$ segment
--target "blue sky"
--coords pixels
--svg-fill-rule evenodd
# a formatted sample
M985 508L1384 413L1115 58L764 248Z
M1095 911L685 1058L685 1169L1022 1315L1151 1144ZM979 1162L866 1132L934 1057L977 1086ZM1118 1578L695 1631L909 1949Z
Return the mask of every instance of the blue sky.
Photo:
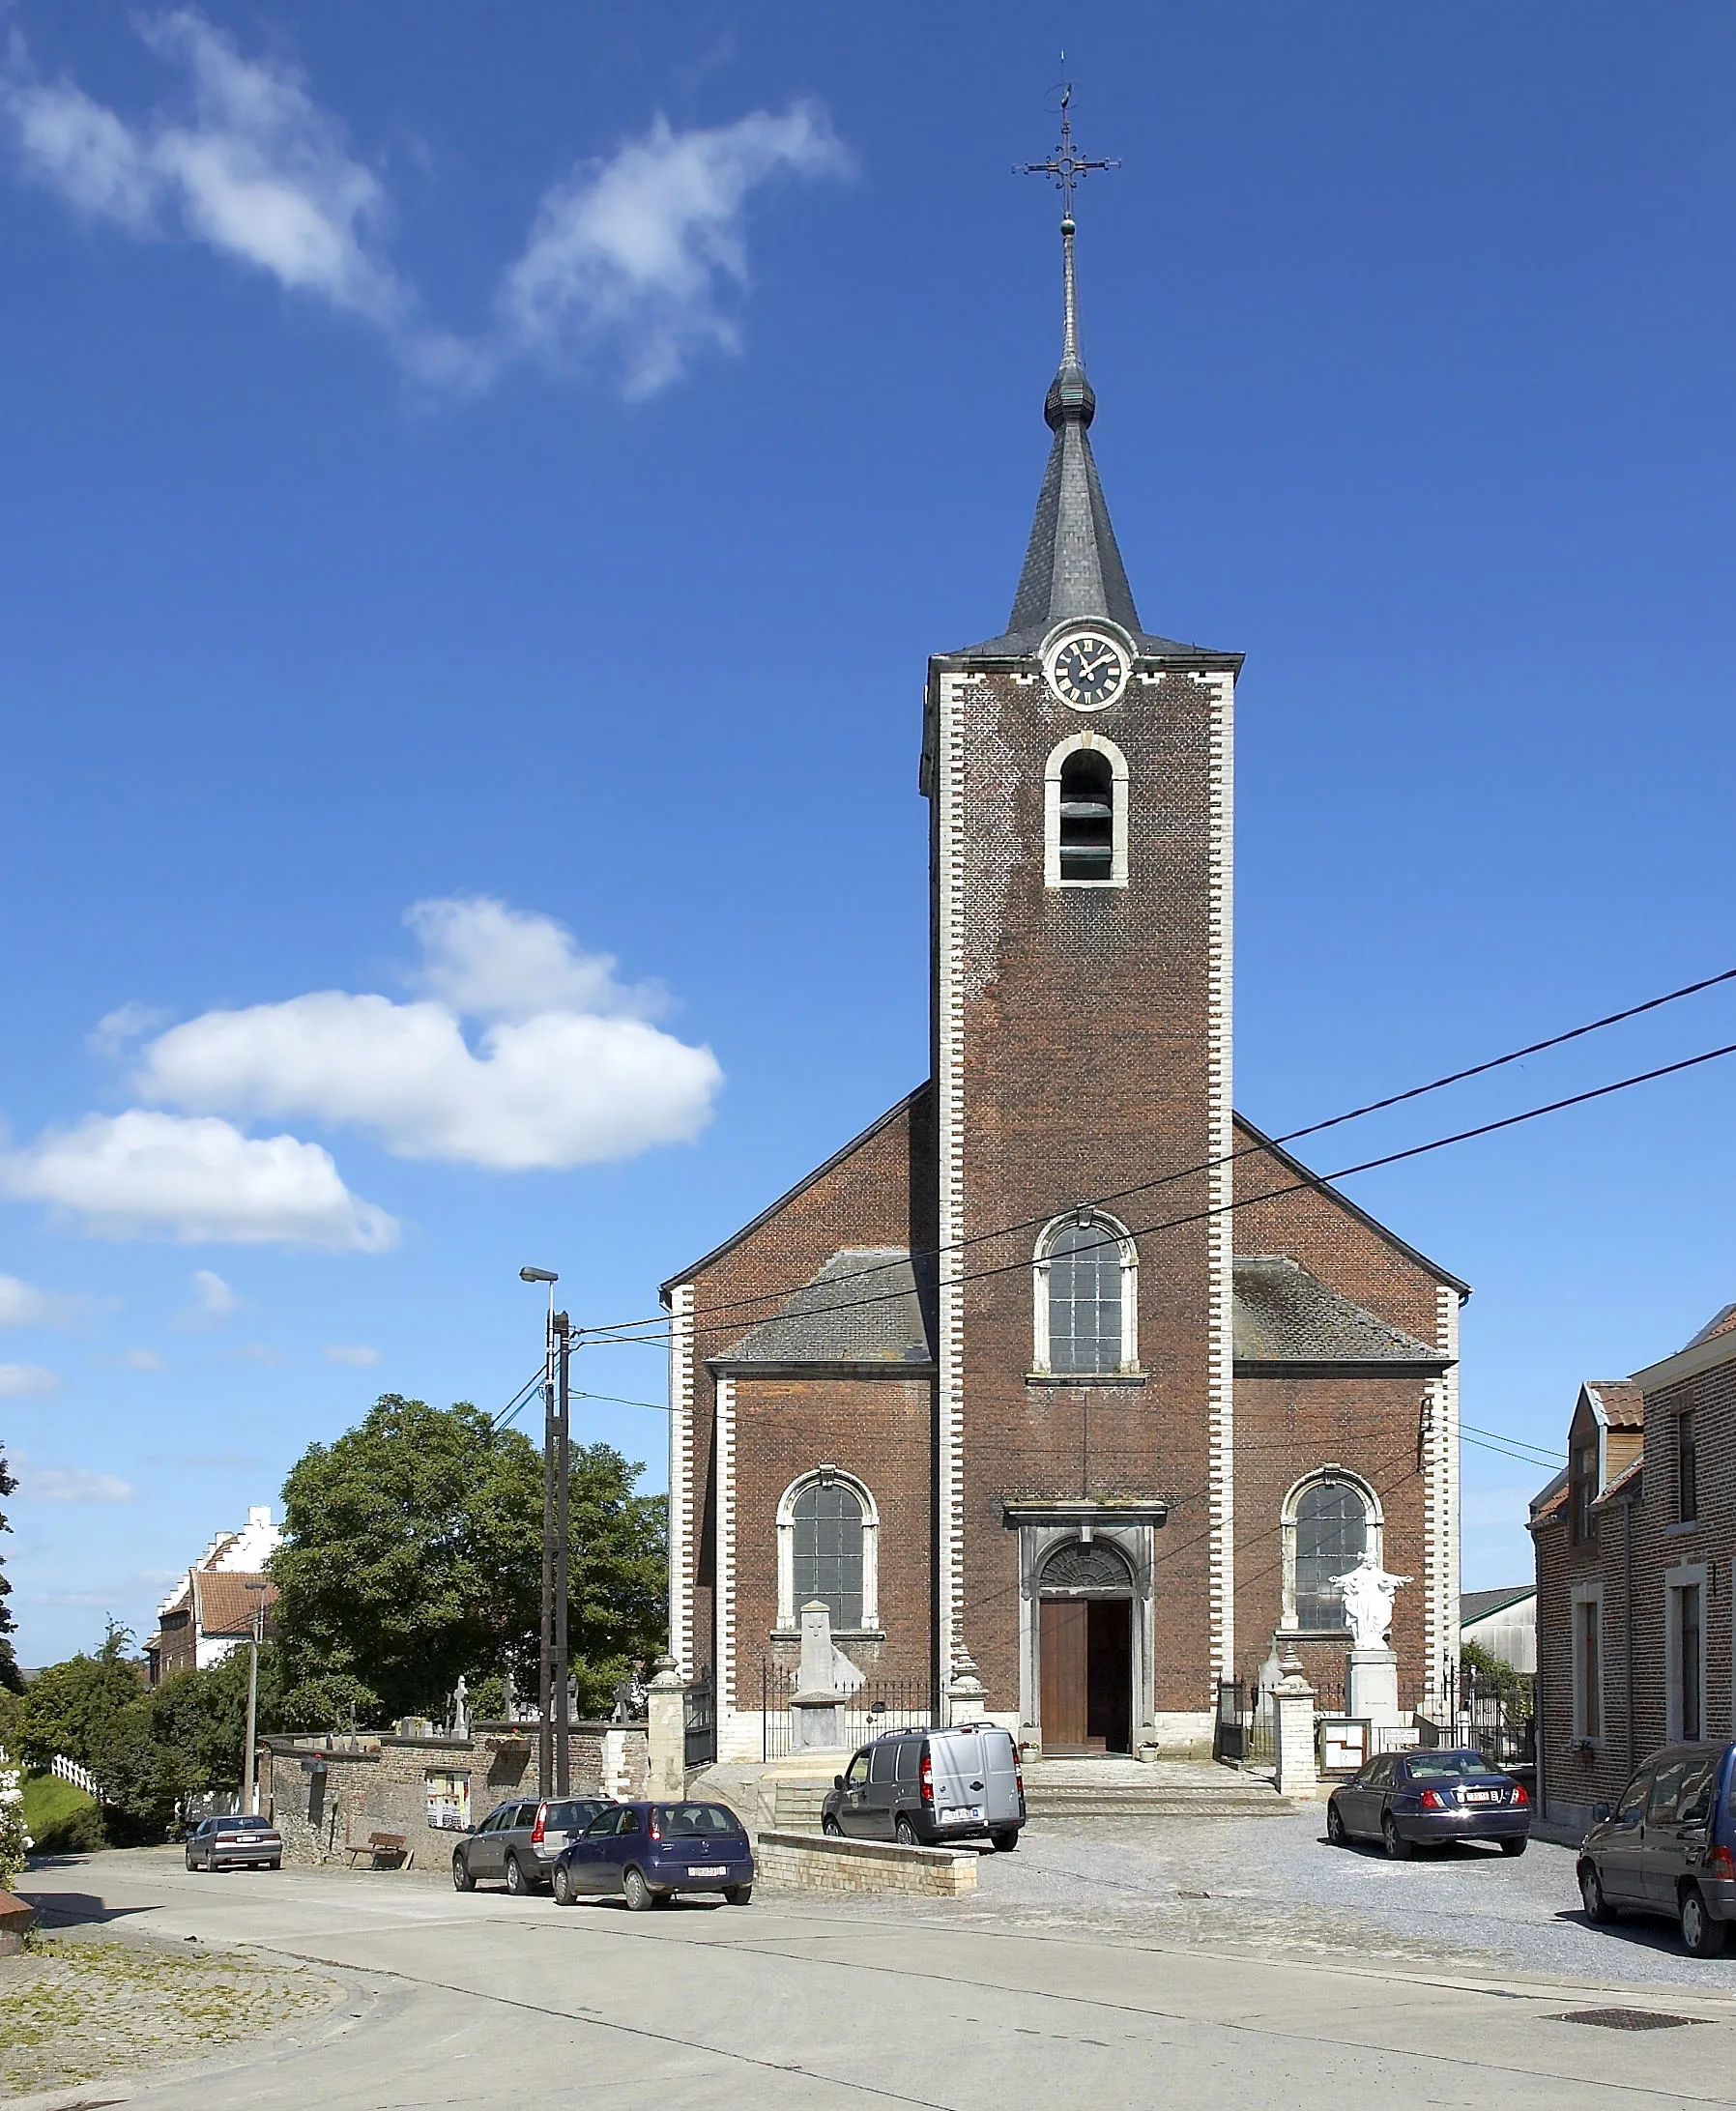
M577 1321L650 1312L655 1286L909 1088L926 1069L924 813L914 786L923 662L1005 619L1048 440L1039 412L1057 339L1054 195L1008 170L1052 146L1057 13L1039 7L268 5L155 12L13 0L0 93L0 229L12 293L0 316L0 641L5 670L0 1432L24 1470L8 1554L27 1663L93 1641L109 1610L143 1632L166 1578L383 1389L500 1405L538 1360L539 1307L517 1266L555 1266ZM1286 1129L1732 963L1727 804L1735 17L1717 5L1299 9L1263 4L1067 10L1080 141L1125 163L1082 197L1080 265L1100 467L1146 625L1248 653L1238 728L1238 1102L1264 1128ZM1555 1445L1581 1376L1619 1374L1676 1346L1736 1290L1729 1227L1730 1078L1717 1067L1353 1184L1358 1198L1476 1287L1464 1335L1466 1419ZM1736 1037L1736 1001L1718 996L1349 1133L1317 1155L1328 1168ZM1543 1473L1467 1452L1466 1583L1525 1574L1522 1498ZM588 1351L587 1390L660 1401L656 1351ZM588 1402L581 1424L662 1470L658 1413Z

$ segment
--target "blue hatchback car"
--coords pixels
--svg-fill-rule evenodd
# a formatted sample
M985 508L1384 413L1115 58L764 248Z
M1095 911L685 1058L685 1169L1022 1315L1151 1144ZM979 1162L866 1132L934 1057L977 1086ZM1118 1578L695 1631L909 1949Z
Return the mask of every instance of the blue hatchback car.
M755 1872L751 1843L737 1815L722 1804L696 1802L658 1803L636 1801L609 1807L568 1843L553 1866L552 1887L556 1903L569 1906L586 1897L622 1896L632 1911L666 1905L678 1894L720 1894L729 1905L745 1906L750 1902Z

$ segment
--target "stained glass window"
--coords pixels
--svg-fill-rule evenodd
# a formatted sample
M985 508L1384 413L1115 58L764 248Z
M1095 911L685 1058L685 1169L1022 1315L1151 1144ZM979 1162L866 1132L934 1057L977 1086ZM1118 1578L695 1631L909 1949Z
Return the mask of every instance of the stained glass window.
M863 1512L860 1498L846 1483L835 1481L811 1483L796 1496L793 1508L794 1610L816 1599L828 1605L834 1629L859 1629L862 1625L863 1594Z
M1368 1514L1364 1499L1356 1488L1342 1482L1316 1482L1304 1490L1297 1505L1295 1530L1295 1608L1299 1627L1304 1630L1334 1630L1347 1626L1343 1599L1331 1580L1353 1568L1369 1545Z

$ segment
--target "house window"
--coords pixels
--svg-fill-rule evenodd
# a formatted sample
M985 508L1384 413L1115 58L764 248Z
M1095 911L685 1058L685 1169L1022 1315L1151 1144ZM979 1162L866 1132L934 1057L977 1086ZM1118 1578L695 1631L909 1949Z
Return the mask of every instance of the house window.
M1128 875L1128 769L1120 749L1100 735L1086 732L1060 743L1050 756L1045 770L1045 878L1048 887L1126 886Z
M1594 1740L1602 1738L1601 1602L1594 1597L1577 1601L1574 1609L1574 1736Z
M1035 1369L1040 1373L1073 1376L1118 1374L1136 1369L1137 1258L1131 1238L1120 1225L1098 1213L1081 1211L1047 1228L1039 1244L1036 1263Z
M1677 1513L1679 1521L1692 1522L1697 1519L1697 1464L1693 1413L1685 1411L1676 1416L1677 1489Z
M1669 1684L1666 1702L1666 1735L1673 1741L1693 1742L1704 1736L1704 1585L1695 1580L1684 1582L1669 1589L1669 1630L1666 1635L1666 1672Z
M801 1606L818 1599L828 1606L834 1631L874 1631L878 1620L878 1514L871 1493L862 1482L829 1464L801 1477L787 1489L778 1507L778 1628L789 1633L797 1628Z
M1343 1598L1333 1581L1353 1567L1371 1547L1371 1505L1359 1486L1336 1474L1323 1474L1304 1486L1294 1497L1292 1532L1293 1603L1296 1625L1304 1631L1339 1631L1348 1626Z
M1592 1507L1597 1494L1597 1449L1595 1444L1575 1448L1571 1465L1571 1504L1572 1539L1577 1545L1591 1540L1593 1527Z

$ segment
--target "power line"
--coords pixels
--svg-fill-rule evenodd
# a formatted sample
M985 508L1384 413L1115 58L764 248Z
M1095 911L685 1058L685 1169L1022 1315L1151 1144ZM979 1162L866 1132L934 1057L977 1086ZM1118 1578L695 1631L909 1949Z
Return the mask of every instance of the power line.
M1735 1055L1735 1042L1526 1110L1317 1175L1311 1175L1260 1193L1129 1229L1129 1236L1138 1238L1194 1224L1326 1183L1346 1179L1500 1132ZM659 1315L653 1319L620 1323L634 1332L617 1332L608 1328L585 1328L586 1338L598 1342L638 1340L655 1343L675 1339L670 1316ZM911 1293L901 1288L865 1297L818 1305L806 1316L825 1316L896 1300ZM944 1278L942 1287L954 1287L1029 1268L1032 1261L1023 1258ZM677 1316L684 1324L735 1307L728 1304ZM1118 1245L1118 1240L1107 1237L1094 1243L1097 1248Z
M1284 1146L1470 1080L1656 1010L1706 990L1736 980L1735 967L1433 1080L1301 1127L1135 1185L1066 1205L1077 1208L1098 1207L1216 1170L1272 1146ZM909 1262L933 1258L1046 1224L1056 1212L1049 1212L909 1255ZM797 1285L752 1292L706 1310L707 1314L739 1310L787 1297ZM661 1315L585 1330L592 1333L664 1323ZM852 1274L865 1278L907 1263L901 1260L872 1264Z

